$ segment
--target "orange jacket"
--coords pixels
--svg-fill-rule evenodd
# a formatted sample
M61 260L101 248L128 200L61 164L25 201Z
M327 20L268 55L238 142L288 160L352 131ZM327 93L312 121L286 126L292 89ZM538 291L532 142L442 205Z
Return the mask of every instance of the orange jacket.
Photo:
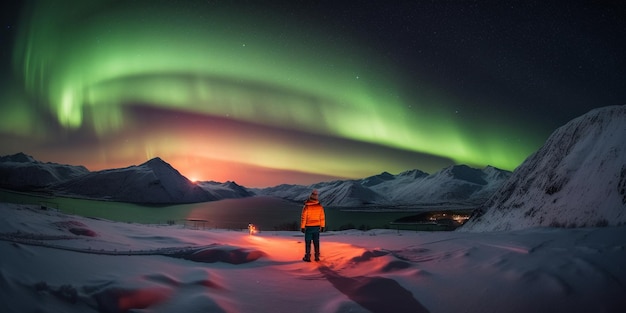
M325 227L325 214L324 209L318 201L310 199L306 201L304 206L302 210L301 219L301 228L305 228L307 226L316 226Z

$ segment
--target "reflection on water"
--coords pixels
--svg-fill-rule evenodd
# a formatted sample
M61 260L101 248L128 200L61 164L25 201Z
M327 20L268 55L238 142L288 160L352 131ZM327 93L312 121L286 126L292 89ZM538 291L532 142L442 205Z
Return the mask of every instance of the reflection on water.
M39 196L30 194L18 193L4 190L0 190L0 201L24 204L33 204L59 210L64 213L124 222L153 223L165 223L170 220L184 219L186 215L185 207L181 206L148 207L134 204L106 201L99 201L71 198Z
M239 199L230 199L218 201L194 204L188 212L186 219L193 220L203 220L208 222L211 227L222 228L247 229L250 222L258 228L262 230L274 229L280 225L298 222L299 224L301 206L296 203L273 197L260 197L262 196Z
M301 204L277 198L264 196L189 204L162 206L146 206L126 203L68 198L39 196L14 192L0 189L0 201L25 204L35 204L57 209L64 213L106 219L114 221L156 224L174 223L195 226L202 228L214 228L247 229L249 223L254 224L260 231L269 230L283 230L287 227L298 229L300 220ZM336 230L351 224L356 228L386 228L392 220L415 213L348 212L326 208L327 229Z

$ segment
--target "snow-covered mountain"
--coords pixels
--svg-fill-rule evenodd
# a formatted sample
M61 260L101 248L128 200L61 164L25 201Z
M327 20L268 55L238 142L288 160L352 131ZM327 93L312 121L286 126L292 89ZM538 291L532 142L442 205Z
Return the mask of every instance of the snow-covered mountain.
M313 189L318 190L320 197L320 202L327 207L362 207L375 204L379 204L389 205L388 199L369 188L361 184L359 180L339 180L328 182L322 182L310 185L302 185L284 184L272 187L249 189L257 195L276 197L297 202L304 202L310 195Z
M85 167L60 164L39 162L32 157L23 153L19 153L12 155L0 156L0 186L17 190L29 190L41 188L73 178L81 176L89 172Z
M83 166L76 166L53 163L43 163L24 153L17 154L0 157L0 187L15 190L27 191L32 190L45 191L61 195L94 199L114 200L126 202L159 204L200 202L254 196L247 189L233 182L204 182L192 183L169 164L159 158L154 158L141 165L122 168L91 172Z
M140 165L123 168L91 172L87 174L61 183L53 186L54 190L70 195L127 202L142 203L186 203L211 201L220 199L188 180L169 164L157 157L150 160Z
M258 194L274 196L298 201L305 200L309 195L312 189L318 189L320 196L320 200L325 206L334 207L360 207L358 208L397 206L416 206L428 204L447 203L479 204L487 200L498 187L507 180L511 173L489 166L483 169L476 169L463 165L456 165L444 169L431 175L418 170L412 170L393 175L386 172L359 180L351 180L324 182L307 186L297 185L281 185L274 187L254 190Z
M410 184L416 180L420 180L430 175L420 170L414 169L407 171L403 172L397 175L392 175L386 172L382 174L377 175L363 179L361 182L364 186L368 187L380 194L385 195L389 198L389 196L397 192L398 188L401 188L402 186ZM381 176L388 178L383 180L379 179L375 179ZM378 182L374 184L371 182L377 182ZM401 201L404 203L407 201Z
M201 202L232 198L240 198L258 195L272 196L299 202L305 200L313 189L319 189L320 199L325 206L332 207L353 208L406 207L444 203L480 204L488 199L498 186L508 178L510 172L491 167L476 169L463 165L451 166L431 175L419 170L411 170L395 175L386 172L361 179L324 182L306 186L285 184L263 189L248 189L233 182L222 183L210 181L192 183L169 164L157 157L141 165L91 172L83 167L40 162L29 156L22 154L11 156L1 157L0 170L9 174L1 176L3 187L11 189L24 189L29 186L66 196L111 200L136 203L150 203L159 204Z
M211 181L203 181L195 183L214 196L219 199L243 198L253 196L254 194L246 189L246 188L232 181L228 181L223 183Z
M394 188L390 194L393 202L401 202L406 204L413 203L431 203L454 202L464 202L470 204L480 204L489 198L495 190L498 187L509 177L510 172L505 171L489 166L483 169L477 169L469 167L465 165L456 165L444 169L432 175L423 176L408 183Z
M323 205L330 207L361 207L371 205L390 204L386 197L363 185L361 181L353 180L348 180L346 181L337 181L327 184L320 184L314 189L318 189L320 196L320 200ZM307 197L311 189L309 189L306 195Z
M480 209L459 231L490 231L511 230L542 226L573 227L619 225L626 223L626 105L595 109L573 120L556 130L542 147L517 168L511 177Z

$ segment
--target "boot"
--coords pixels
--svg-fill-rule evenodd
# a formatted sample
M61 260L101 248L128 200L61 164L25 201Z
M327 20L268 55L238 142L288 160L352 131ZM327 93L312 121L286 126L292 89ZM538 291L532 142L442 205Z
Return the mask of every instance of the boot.
M305 254L302 260L306 262L311 262L310 255L311 254Z
M319 253L315 253L315 259L313 260L317 261L315 262L320 261L320 254Z

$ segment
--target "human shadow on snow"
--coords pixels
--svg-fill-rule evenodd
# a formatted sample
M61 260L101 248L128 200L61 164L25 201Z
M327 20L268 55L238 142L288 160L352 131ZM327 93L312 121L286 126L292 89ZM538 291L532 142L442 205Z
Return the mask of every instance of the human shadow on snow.
M319 270L330 283L338 290L349 298L368 310L374 313L384 313L388 312L403 313L429 313L428 309L423 306L419 301L415 299L412 293L392 279L377 276L371 277L366 276L346 277L342 276L326 266L320 266Z

